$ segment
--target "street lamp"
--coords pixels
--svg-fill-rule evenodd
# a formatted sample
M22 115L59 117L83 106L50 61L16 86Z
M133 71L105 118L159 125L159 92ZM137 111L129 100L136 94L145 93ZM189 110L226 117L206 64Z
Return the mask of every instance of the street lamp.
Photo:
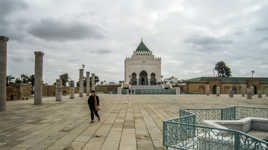
M253 81L253 76L255 72L254 70L251 71L252 75L252 79Z

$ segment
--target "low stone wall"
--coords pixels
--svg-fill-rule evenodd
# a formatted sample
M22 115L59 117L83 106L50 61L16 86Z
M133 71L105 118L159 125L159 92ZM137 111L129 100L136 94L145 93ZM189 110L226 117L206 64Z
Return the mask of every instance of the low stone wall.
M111 93L116 94L117 92L118 87L122 86L118 84L119 85L98 85L95 87L96 91L97 92L101 93L105 93L110 94Z
M29 84L20 84L22 85L12 86L7 87L7 100L27 100L32 94L32 86Z

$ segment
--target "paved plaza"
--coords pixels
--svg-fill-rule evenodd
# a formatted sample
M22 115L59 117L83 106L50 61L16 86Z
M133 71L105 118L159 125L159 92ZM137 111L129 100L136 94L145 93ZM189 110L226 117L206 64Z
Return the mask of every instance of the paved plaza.
M89 111L87 103L87 97L80 98L77 94L74 100L68 97L63 97L63 101L59 102L55 102L55 97L51 97L43 98L43 105L33 105L33 99L25 101L11 101L7 103L7 112L0 112L0 150L39 150L43 149L54 150L156 150L163 149L162 144L162 121L168 119L177 115L179 108L212 108L237 105L247 106L268 107L268 97L260 99L255 96L251 101L236 94L234 98L229 98L226 94L219 97L213 95L209 96L201 95L113 95L100 95L101 105L101 109L100 114L103 120L90 124Z

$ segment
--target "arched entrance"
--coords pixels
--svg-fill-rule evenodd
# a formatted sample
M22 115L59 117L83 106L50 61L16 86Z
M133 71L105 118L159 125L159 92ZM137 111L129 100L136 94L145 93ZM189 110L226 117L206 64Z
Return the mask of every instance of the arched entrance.
M151 85L156 85L156 77L155 73L151 73L151 77L150 82Z
M14 95L11 95L10 98L10 100L14 100Z
M257 94L258 90L256 85L253 85L253 91L254 89L253 93L256 94Z
M132 85L137 85L137 76L135 72L133 74L132 72L130 83Z
M216 94L217 92L217 85L214 85L212 89L212 94Z
M232 90L234 94L237 94L237 88L236 87L232 87Z
M141 85L148 85L148 76L146 71L142 71L139 76L140 76L139 78L140 82L139 80L140 84Z

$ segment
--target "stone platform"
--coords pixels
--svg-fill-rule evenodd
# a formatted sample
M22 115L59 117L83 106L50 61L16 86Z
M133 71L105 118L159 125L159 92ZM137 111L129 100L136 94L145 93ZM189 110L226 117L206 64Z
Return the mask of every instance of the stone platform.
M163 149L162 144L162 121L178 115L178 111L180 107L193 108L199 107L209 108L222 107L236 105L268 107L268 97L260 99L256 97L250 100L237 96L230 98L226 95L218 97L213 95L209 96L199 95L132 95L100 95L101 105L101 109L100 113L102 120L90 125L89 111L86 97L79 98L77 94L74 100L64 96L62 102L56 102L54 97L43 98L43 104L39 106L33 105L33 100L23 101L12 101L7 103L7 112L0 112L0 150L40 150L44 149L55 150L158 150Z

